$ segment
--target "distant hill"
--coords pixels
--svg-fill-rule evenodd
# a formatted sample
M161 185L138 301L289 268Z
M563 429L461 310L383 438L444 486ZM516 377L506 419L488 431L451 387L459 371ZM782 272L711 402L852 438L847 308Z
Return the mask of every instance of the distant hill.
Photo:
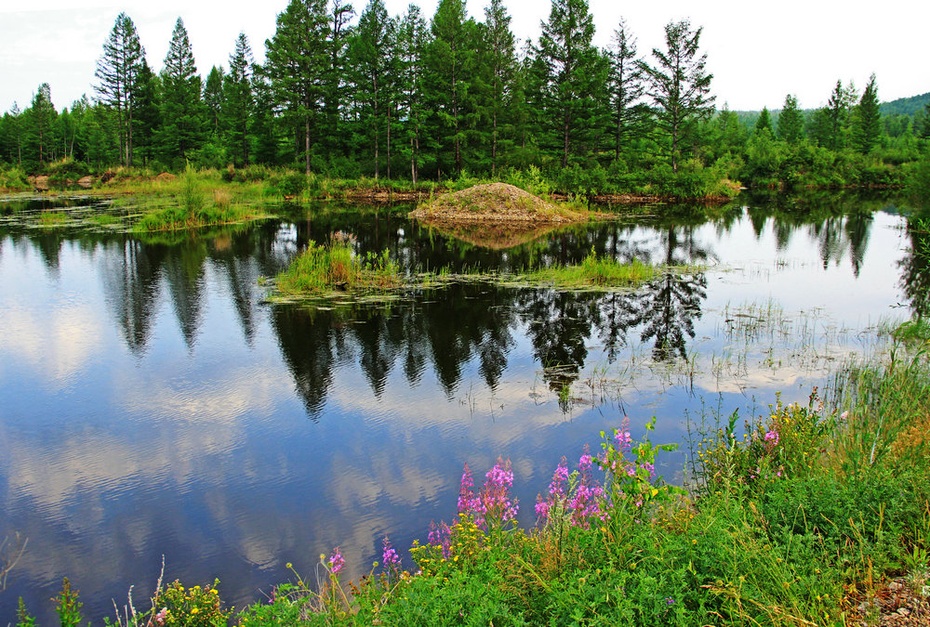
M896 115L900 115L913 116L918 113L924 111L927 104L930 104L930 92L924 94L905 98L902 98L880 104L880 113L885 116ZM762 111L734 111L743 125L749 128L753 127L761 112ZM774 124L780 112L780 108L775 110L769 110ZM804 110L805 114L814 110Z
M930 103L930 93L926 93L921 95L897 99L893 101L880 104L880 111L882 115L906 115L913 116L918 112L922 112L928 103Z

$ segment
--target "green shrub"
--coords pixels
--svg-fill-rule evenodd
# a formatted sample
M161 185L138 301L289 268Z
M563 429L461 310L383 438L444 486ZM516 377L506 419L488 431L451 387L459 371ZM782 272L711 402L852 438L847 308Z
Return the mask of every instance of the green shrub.
M155 624L170 627L225 627L233 610L223 610L218 588L219 581L215 580L213 584L202 586L196 585L187 589L177 580L170 584L162 591L157 591L152 612Z
M25 171L17 167L12 167L7 169L0 169L0 191L26 191L31 189Z

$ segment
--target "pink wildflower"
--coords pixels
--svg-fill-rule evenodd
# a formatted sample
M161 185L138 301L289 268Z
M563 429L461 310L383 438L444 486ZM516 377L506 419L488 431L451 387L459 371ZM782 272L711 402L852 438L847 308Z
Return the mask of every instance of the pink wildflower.
M485 483L479 496L480 508L480 513L500 523L504 523L514 519L517 515L518 509L516 501L511 499L508 493L513 484L513 474L511 464L509 460L498 459L497 463L487 472Z
M336 546L328 560L330 571L333 575L337 575L343 568L345 564L345 560L341 553L340 548Z
M625 416L621 424L620 429L616 430L615 439L617 449L622 453L629 452L632 447L632 440L631 433L629 430L629 418Z
M449 526L443 522L438 525L434 522L430 522L428 538L429 545L438 546L442 548L443 558L448 559L450 555L451 537L451 530Z
M460 483L460 491L457 505L458 509L458 513L463 514L473 513L475 509L476 501L474 493L474 483L472 473L467 463L465 463L462 477Z
M382 564L385 568L396 569L400 566L400 558L396 551L392 546L386 535L383 540Z
M590 519L603 516L600 505L604 495L604 490L593 478L591 474L593 460L587 449L579 459L578 466L579 480L567 509L571 512L571 520L573 525L588 528L590 524Z
M544 501L540 494L537 498L537 503L535 507L535 511L540 521L544 522L547 520L551 507L557 502L564 501L566 494L566 487L569 477L566 459L563 457L553 474L549 487L547 498Z

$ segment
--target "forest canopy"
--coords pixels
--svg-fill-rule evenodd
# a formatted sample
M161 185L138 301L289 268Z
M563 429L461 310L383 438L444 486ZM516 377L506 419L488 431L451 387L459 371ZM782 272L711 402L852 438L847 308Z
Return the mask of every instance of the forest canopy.
M433 16L426 16L412 3L402 15L389 15L383 0L371 0L358 12L346 1L292 0L277 17L275 34L264 42L264 63L255 63L252 45L244 33L232 38L228 67L197 68L184 21L178 17L160 73L153 72L133 19L122 12L103 41L91 93L58 112L52 103L50 85L42 83L25 110L15 105L0 118L0 164L25 174L64 173L71 179L117 167L177 171L189 165L204 168L286 167L344 179L439 180L538 169L561 191L572 193L649 190L688 196L710 196L728 180L759 186L899 185L906 179L908 164L920 160L930 136L930 94L880 105L878 77L870 76L861 92L852 82L826 85L827 106L802 112L790 93L779 111L736 112L720 107L713 91L713 61L701 48L702 27L683 19L665 24L663 45L648 51L638 50L636 36L622 19L613 28L609 46L594 46L595 24L587 0L554 0L538 38L518 50L504 0L489 0L479 20L467 14L464 0L440 0Z

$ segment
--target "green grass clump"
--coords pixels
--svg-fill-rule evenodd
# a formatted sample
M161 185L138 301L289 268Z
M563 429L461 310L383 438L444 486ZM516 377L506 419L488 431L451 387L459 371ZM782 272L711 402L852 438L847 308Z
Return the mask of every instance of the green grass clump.
M377 255L360 256L355 253L350 242L334 237L329 246L322 246L311 242L305 251L296 258L286 270L276 277L276 291L285 296L297 297L322 295L335 291L350 291L360 289L392 289L402 285L399 267L390 259L387 250Z
M7 168L0 167L0 192L14 192L31 190L31 186L24 170L15 166Z
M63 212L44 211L40 213L38 222L41 227L58 227L64 225L68 220L68 215Z
M549 284L561 289L605 288L632 287L646 283L656 278L661 270L654 266L635 260L629 263L621 263L611 258L597 257L593 251L578 265L565 266L543 269L529 273L522 278L533 284Z

